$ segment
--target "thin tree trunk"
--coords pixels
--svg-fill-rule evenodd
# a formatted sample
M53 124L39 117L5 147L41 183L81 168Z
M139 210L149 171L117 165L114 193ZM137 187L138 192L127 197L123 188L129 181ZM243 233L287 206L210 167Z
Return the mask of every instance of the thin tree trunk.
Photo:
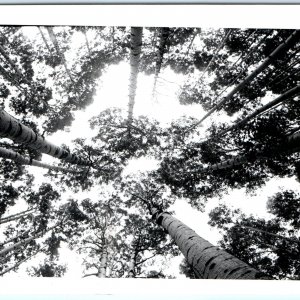
M29 147L38 151L60 159L72 164L75 164L89 166L92 164L84 159L74 154L69 153L68 151L49 142L44 139L41 135L37 134L31 129L13 117L3 110L0 110L0 136L9 138L10 139L17 143L25 144Z
M279 239L283 239L289 241L289 242L293 242L300 243L300 240L299 240L295 238L290 238L280 235L268 232L268 231L263 230L249 226L247 226L236 224L236 226L258 232L271 236L275 237Z
M19 267L21 264L30 259L36 255L43 250L41 249L39 249L29 256L23 259L11 267L10 267L6 269L0 273L0 276L2 276L7 273Z
M14 240L18 239L23 236L30 232L30 230L26 230L26 231L14 237L7 240L2 243L0 243L0 246L3 246L9 243L14 241Z
M299 94L300 90L300 85L297 86L287 91L272 101L254 111L254 112L247 116L242 120L231 126L227 129L226 129L219 134L216 135L218 136L222 136L226 133L233 130L240 128L245 125L248 121L252 119L271 108L275 107L278 104L295 96Z
M135 101L137 82L138 73L140 58L142 42L142 36L143 28L139 27L132 27L131 30L131 41L130 64L131 68L130 73L129 94L128 111L128 122L127 120L128 125L131 125L133 117L133 109Z
M157 54L157 58L156 62L155 71L154 82L152 92L152 96L153 98L155 93L158 77L160 73L162 66L164 54L166 53L167 43L167 41L170 35L170 30L167 26L166 28L161 28L161 31L159 44Z
M156 209L152 209L152 215L154 220L168 232L185 257L189 265L191 265L195 272L198 278L219 279L271 279L271 278L258 271L232 255L221 249L213 245L198 235L194 231L171 215L165 212L161 212Z
M88 50L89 55L91 55L91 51L87 35L86 27L84 27L84 31L83 32L85 39L86 46Z
M133 251L133 252L130 257L128 272L128 276L126 277L131 278L135 278L135 273L136 259L136 255L137 255L136 251Z
M97 276L100 278L106 278L107 261L107 254L108 256L107 250L107 246L105 246L104 245L103 250L101 258L99 271Z
M74 173L79 173L80 171L70 169L57 166L53 166L48 164L43 163L39 161L32 159L23 156L18 153L11 150L0 147L0 157L7 159L12 160L19 164L24 165L29 165L47 169L65 172Z
M217 55L219 52L223 47L228 38L231 33L231 29L230 31L229 29L225 36L221 42L213 55L213 56L209 63L205 69L202 73L201 76L198 81L200 82L203 77L205 74L209 69L211 65L214 61L216 59Z
M258 152L255 158L247 156L247 155L242 156L238 156L224 161L219 163L214 164L207 167L200 168L199 172L200 171L203 172L207 172L215 170L225 169L230 168L234 166L243 164L251 161L256 160L267 158L265 154ZM300 132L297 132L291 135L292 136L287 137L286 142L283 142L281 146L273 151L274 153L275 154L279 152L294 152L299 151L300 147Z
M25 216L27 216L33 213L36 209L34 208L30 209L29 209L19 213L9 216L0 219L0 224L2 224L16 220L17 220Z
M48 49L50 56L52 53L49 43L48 45L48 43L46 38L43 32L42 31L41 26L38 26L38 29L46 46L47 50Z
M273 51L260 65L241 82L226 96L222 99L210 110L201 118L201 120L196 123L191 129L199 125L214 112L218 109L227 101L231 98L244 87L259 74L269 66L282 52L283 51L289 49L293 44L299 40L300 32L300 30L295 30L292 34Z
M46 27L47 30L50 38L53 44L58 56L62 59L65 70L72 83L75 83L71 74L67 66L67 65L64 54L62 53L61 53L58 42L54 33L53 28L48 26L49 27Z
M42 236L47 232L53 229L59 225L54 225L56 226L53 226L34 235L28 238L18 242L1 250L0 252L0 256L4 256L7 253L15 249L27 244L33 240L34 240Z

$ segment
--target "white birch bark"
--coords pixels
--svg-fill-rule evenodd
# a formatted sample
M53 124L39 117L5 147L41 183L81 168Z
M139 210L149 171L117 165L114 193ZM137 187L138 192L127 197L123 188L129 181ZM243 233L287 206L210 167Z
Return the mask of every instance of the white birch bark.
M139 67L140 58L142 42L142 36L143 28L139 27L132 27L131 30L131 39L130 46L131 44L130 59L130 68L129 91L128 113L128 117L127 121L128 125L131 125L133 117L133 109L135 102L136 90L137 86L137 82Z
M218 247L214 246L206 240L201 237L194 231L171 215L167 213L152 209L153 217L159 225L161 225L171 236L189 263L193 268L198 278L219 279L271 279L242 261Z
M24 165L29 165L47 169L65 172L74 173L79 173L80 171L70 169L57 166L53 166L48 164L43 163L39 161L25 157L14 151L0 147L0 157L7 159L12 160L19 164Z
M0 136L8 138L12 140L17 143L24 144L31 148L54 157L65 161L69 163L74 164L89 166L91 163L74 154L69 153L68 151L61 148L45 140L41 135L37 134L31 129L13 117L3 110L0 110Z
M220 108L223 104L231 98L238 92L247 84L251 81L259 74L269 66L277 57L279 55L283 52L281 51L287 50L297 42L299 41L300 34L300 30L295 30L292 34L275 49L257 68L252 72L240 83L226 96L222 99L210 110L202 117L200 121L198 121L195 125L190 128L194 128L199 125L215 111Z
M103 249L100 262L100 266L99 271L97 277L102 278L106 278L107 261L107 255L108 255L107 251L107 247L105 246L104 245Z

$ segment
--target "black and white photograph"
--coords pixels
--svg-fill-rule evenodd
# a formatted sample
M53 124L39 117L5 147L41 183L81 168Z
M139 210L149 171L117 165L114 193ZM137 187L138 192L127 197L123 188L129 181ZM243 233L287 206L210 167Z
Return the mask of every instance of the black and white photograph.
M8 280L42 277L55 277L88 281L96 278L197 279L300 280L300 268L300 30L296 28L285 29L275 28L92 26L23 26L1 25L0 34L0 276Z

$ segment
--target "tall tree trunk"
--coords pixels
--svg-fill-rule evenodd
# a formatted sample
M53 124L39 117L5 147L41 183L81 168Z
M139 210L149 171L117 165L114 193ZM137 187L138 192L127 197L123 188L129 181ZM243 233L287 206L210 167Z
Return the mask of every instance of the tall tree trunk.
M256 160L267 158L265 154L258 152L255 158L246 155L242 156L237 156L219 163L214 164L206 167L200 168L199 171L203 172L207 172L215 170L231 168L231 167ZM273 151L274 153L275 154L279 152L294 152L299 151L300 147L300 131L299 131L287 137L285 142L283 142L281 146Z
M7 253L15 249L27 244L31 241L36 239L42 236L47 232L57 227L59 225L55 225L45 230L41 231L34 235L30 237L16 243L1 250L0 251L0 256L4 256Z
M43 41L46 46L46 48L47 48L50 55L52 54L52 52L49 44L48 43L46 38L41 28L41 26L38 26L38 29L42 37Z
M0 157L7 159L12 160L19 164L24 165L29 165L47 169L65 172L74 173L79 173L79 171L61 167L57 166L53 166L48 164L43 163L39 161L25 157L14 151L0 147Z
M221 42L218 47L214 53L212 58L209 63L205 69L202 73L201 76L198 81L200 82L203 77L205 74L209 69L212 64L215 60L219 52L223 47L225 43L230 35L232 30L228 30L228 31Z
M2 224L16 220L17 220L25 216L27 216L33 213L36 209L34 208L30 209L29 209L16 214L5 217L0 219L0 224Z
M1 247L9 243L14 241L15 240L16 240L25 235L29 233L30 231L31 230L26 230L26 231L14 237L4 241L5 242L1 243L0 244Z
M195 272L198 278L219 279L272 279L255 269L251 267L242 261L218 247L214 246L210 243L198 235L194 231L171 215L165 212L161 212L156 209L152 209L152 215L154 220L168 232L185 257L189 265L191 265Z
M89 54L91 57L91 51L87 35L86 27L84 27L83 34L84 34L86 46Z
M23 259L15 264L11 267L7 268L4 270L0 272L0 276L2 276L7 273L17 268L23 263L30 259L36 255L43 250L41 249L38 250L34 252L29 256Z
M17 143L25 144L29 147L38 151L60 159L72 164L75 164L89 166L92 164L84 159L74 154L69 153L68 151L49 142L44 139L41 135L37 134L30 128L23 124L3 110L0 110L0 136L9 138Z
M140 58L142 42L142 38L143 28L139 27L132 27L131 30L131 40L130 65L131 66L129 84L129 92L128 113L128 117L127 122L129 126L131 125L133 117L133 109L135 101L137 82L138 73Z
M130 254L130 259L128 267L128 276L126 277L131 278L135 278L135 271L136 261L137 251L133 251L131 255Z
M167 27L163 27L165 28L161 28L160 39L158 48L157 55L155 70L154 83L152 91L152 96L153 98L155 93L158 77L162 67L164 54L166 53L167 49L167 42L170 35L170 29Z
M55 35L52 27L51 26L47 26L46 28L48 32L50 38L53 44L58 56L61 57L62 61L64 65L65 70L72 83L75 83L71 74L67 66L66 60L64 55L65 54L61 53L58 42Z
M105 245L104 244L102 254L100 262L100 266L99 271L97 276L100 278L106 278L107 261L107 254L108 256L107 246Z
M287 91L272 101L254 111L254 112L250 114L240 121L226 129L219 134L216 135L218 136L222 136L226 133L233 130L240 128L245 125L248 121L252 119L271 108L272 108L284 101L290 99L295 96L299 94L300 90L300 85L297 86Z
M223 104L231 98L244 87L259 74L269 66L284 50L287 50L297 42L299 41L300 34L300 30L295 30L292 34L275 49L260 65L241 82L226 96L218 102L217 102L215 106L204 115L205 116L201 118L201 120L196 123L192 128L199 125L215 111L220 108Z

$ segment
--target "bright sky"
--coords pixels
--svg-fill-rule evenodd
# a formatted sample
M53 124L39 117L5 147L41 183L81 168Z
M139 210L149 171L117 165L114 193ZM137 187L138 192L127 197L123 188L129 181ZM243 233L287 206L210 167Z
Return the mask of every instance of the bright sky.
M65 131L60 131L46 138L51 142L58 145L64 144L69 145L73 139L83 137L87 138L93 136L93 132L89 127L88 121L91 117L99 115L100 112L110 107L116 107L121 108L127 111L128 98L129 68L129 63L121 63L117 65L108 68L106 73L100 78L98 88L93 103L83 111L79 111L75 113L75 119L71 127ZM139 74L138 81L138 87L134 109L134 115L145 115L159 121L163 126L184 115L194 117L200 119L203 115L203 111L200 105L180 105L176 96L179 90L179 85L183 83L184 78L170 70L166 69L159 75L166 80L160 80L157 91L157 96L155 100L151 99L153 83L153 76L147 76L143 74ZM281 187L295 189L297 182L293 179L278 179L274 178L267 183L265 187L256 191L256 195L246 195L244 189L232 191L227 195L221 201L236 208L241 208L243 212L256 214L261 217L267 217L265 206L267 198L275 193ZM207 225L208 217L208 212L217 205L219 199L210 199L204 214L192 208L184 199L179 199L170 210L175 210L175 216L184 223L192 228L201 236L214 244L220 239L219 233ZM70 260L69 270L66 274L66 278L77 278L81 276L81 260L75 256L64 246L61 250L61 261ZM148 158L132 159L124 171L125 175L133 172L151 170L157 168L157 161ZM177 257L171 261L170 266L166 273L171 274L176 274L177 277L185 277L178 274L178 266L183 257ZM49 179L43 179L44 171L30 166L30 169L40 183ZM24 264L17 274L10 272L7 277L11 278L25 276L25 270L28 264ZM97 192L93 190L90 194L81 193L75 197L80 200L84 199L88 197L97 196ZM51 163L56 159L43 154L42 162ZM39 261L36 257L30 264L34 261ZM66 200L69 195L63 196Z

